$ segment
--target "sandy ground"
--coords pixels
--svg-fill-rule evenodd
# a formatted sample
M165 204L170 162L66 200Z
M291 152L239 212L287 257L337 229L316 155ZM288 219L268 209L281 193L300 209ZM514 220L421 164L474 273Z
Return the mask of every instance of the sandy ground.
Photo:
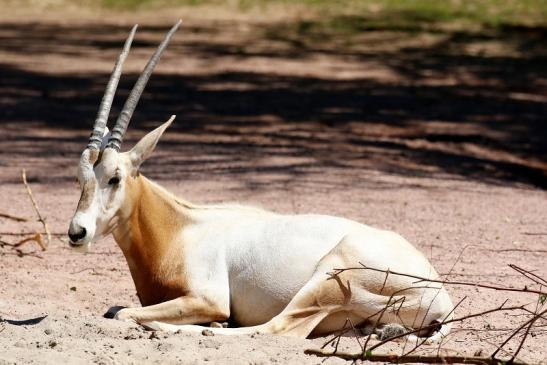
M202 19L190 16L166 53L137 110L126 144L130 147L143 133L172 114L179 115L176 124L166 135L142 172L185 199L201 203L237 201L288 213L324 213L343 216L401 233L429 257L438 271L452 279L519 287L530 284L506 265L517 264L546 278L547 232L545 129L547 78L545 70L545 34L540 30L519 30L481 33L449 32L403 32L384 28L351 35L324 34L320 39L299 34L290 21L267 21L234 18ZM139 16L81 18L49 14L2 15L0 26L0 212L29 218L31 222L17 222L0 218L0 241L15 243L20 237L13 234L40 229L20 178L20 169L26 168L34 194L56 237L45 253L28 243L19 253L4 245L0 250L0 364L43 363L184 363L259 364L274 363L319 364L322 360L303 354L303 349L320 347L326 339L299 340L267 335L232 337L153 333L128 324L101 318L110 305L138 306L138 300L124 258L111 237L94 245L90 253L82 254L68 249L65 233L79 196L75 175L76 162L87 137L106 79L129 25L136 19L142 23L119 90L123 97L166 28L166 21ZM458 324L442 349L449 354L489 354L524 317L500 313ZM449 286L454 302L465 299L456 311L458 316L493 308L507 300L512 304L534 303L538 298L461 286ZM531 363L547 363L545 322L538 324L518 358ZM340 349L358 351L355 338L343 338ZM402 343L385 348L385 352L402 350ZM518 344L512 341L505 349L513 352ZM117 99L114 114L123 101ZM330 358L326 363L343 363Z

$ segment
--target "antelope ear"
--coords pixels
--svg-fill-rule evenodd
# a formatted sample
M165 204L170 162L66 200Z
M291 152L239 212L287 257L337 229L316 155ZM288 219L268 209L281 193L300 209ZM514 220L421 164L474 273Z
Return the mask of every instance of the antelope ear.
M101 151L104 150L111 136L111 134L109 129L106 125L103 132L103 135L100 149Z
M129 157L131 162L134 169L137 170L144 161L151 155L154 150L157 143L164 132L171 124L175 118L175 115L172 115L169 120L150 132L139 141L129 152Z

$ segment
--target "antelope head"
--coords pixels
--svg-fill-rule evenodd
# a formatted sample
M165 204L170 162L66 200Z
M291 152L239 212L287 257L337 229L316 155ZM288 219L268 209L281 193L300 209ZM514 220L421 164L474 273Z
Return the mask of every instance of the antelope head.
M81 189L81 196L74 215L70 223L68 233L71 247L88 247L91 242L111 233L117 223L115 218L126 197L126 187L127 179L136 176L140 165L152 152L157 142L165 130L173 121L174 115L168 121L145 136L130 150L126 152L120 152L121 143L129 122L147 82L169 41L180 25L180 20L171 29L148 62L132 90L111 132L109 132L106 125L114 96L122 71L122 67L131 45L137 26L134 26L114 67L99 109L87 147L82 152L78 168L78 179Z

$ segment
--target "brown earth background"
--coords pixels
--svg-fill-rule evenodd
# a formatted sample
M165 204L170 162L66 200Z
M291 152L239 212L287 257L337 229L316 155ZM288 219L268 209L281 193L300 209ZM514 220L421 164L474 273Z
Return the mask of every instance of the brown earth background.
M18 5L4 0L0 26L0 212L30 219L29 223L0 218L0 242L14 243L22 237L13 234L40 230L19 174L24 167L35 196L55 235L47 252L29 242L18 252L3 244L0 250L0 364L47 363L122 363L319 364L322 360L303 354L304 348L318 348L326 339L296 340L276 336L210 337L182 334L153 334L131 325L101 318L108 306L139 304L124 258L111 237L99 242L86 255L70 250L64 235L80 194L74 174L111 69L131 25L141 25L125 68L111 115L116 115L138 74L170 25L180 17L184 22L150 80L131 123L124 147L129 148L146 132L174 114L178 116L142 172L185 199L201 203L235 202L252 204L287 213L322 213L338 215L399 232L426 254L440 273L452 279L521 287L527 283L506 265L517 264L546 278L547 238L547 142L547 28L537 25L481 27L458 23L396 25L368 25L367 19L345 14L334 20L353 27L349 30L326 27L312 11L277 8L241 12L208 6L128 11L56 6ZM457 324L443 347L447 354L488 355L522 318L506 312ZM537 296L488 291L471 287L449 286L454 303L466 297L457 311L458 316L498 306L507 299L513 304L535 303ZM547 365L547 322L539 323L518 359ZM358 351L355 338L343 338L340 349ZM403 344L392 344L384 352L400 351ZM513 351L518 343L512 342L506 348ZM326 364L344 362L330 358ZM422 351L437 351L433 345Z

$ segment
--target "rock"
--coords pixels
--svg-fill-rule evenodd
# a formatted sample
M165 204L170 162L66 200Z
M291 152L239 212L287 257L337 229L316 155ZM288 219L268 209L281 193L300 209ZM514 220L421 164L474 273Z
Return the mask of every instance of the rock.
M214 335L213 331L212 331L208 329L205 329L202 331L202 335L205 336L214 336Z

